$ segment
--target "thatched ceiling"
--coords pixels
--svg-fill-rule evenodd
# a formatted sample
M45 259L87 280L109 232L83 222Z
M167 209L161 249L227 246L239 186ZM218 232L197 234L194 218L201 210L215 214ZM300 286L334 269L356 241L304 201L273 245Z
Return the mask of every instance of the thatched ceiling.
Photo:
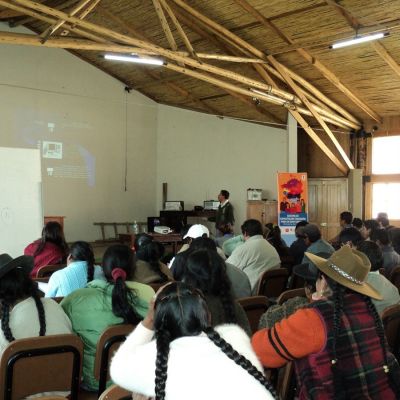
M26 0L0 1L0 19L14 26L24 25L39 34L45 32L41 38L0 33L0 43L26 44L65 48L135 89L158 102L220 115L230 116L267 123L285 123L288 109L304 128L320 123L328 135L331 125L345 130L358 129L367 118L379 121L382 117L397 114L400 101L400 0L394 0L284 0L77 0L73 1L47 0L36 3ZM141 57L162 57L167 64L162 68L105 60L102 56L107 52L125 54L135 49ZM336 50L328 49L332 42L379 31L391 34L381 40ZM345 160L344 164L327 153L333 162L341 164L343 171L352 166ZM49 36L48 28L63 21L62 26ZM209 59L210 56L230 56L231 60ZM261 90L264 95L250 92L249 88Z

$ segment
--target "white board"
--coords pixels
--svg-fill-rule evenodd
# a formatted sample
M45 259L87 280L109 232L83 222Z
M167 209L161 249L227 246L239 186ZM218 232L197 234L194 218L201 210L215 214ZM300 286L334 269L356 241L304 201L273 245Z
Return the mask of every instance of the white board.
M7 253L14 257L22 255L25 247L30 243L40 237L43 224L43 216L41 186L41 167L40 150L36 149L30 149L8 148L0 147L0 253Z

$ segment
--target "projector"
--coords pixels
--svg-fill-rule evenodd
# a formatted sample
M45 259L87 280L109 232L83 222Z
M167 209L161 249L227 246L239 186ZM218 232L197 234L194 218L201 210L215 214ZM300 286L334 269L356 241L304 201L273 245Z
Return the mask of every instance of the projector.
M172 232L172 231L169 227L165 226L155 226L154 228L154 232L156 233L163 234L167 234Z

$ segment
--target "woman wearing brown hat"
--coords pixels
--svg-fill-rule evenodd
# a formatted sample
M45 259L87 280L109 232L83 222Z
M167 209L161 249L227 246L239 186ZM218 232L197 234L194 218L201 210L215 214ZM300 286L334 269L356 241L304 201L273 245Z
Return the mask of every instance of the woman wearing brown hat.
M253 337L253 346L265 367L279 367L290 361L294 361L297 377L300 400L309 399L327 400L334 399L400 399L400 368L393 355L388 351L382 323L370 298L381 299L380 294L365 281L371 266L368 258L362 253L344 245L327 260L309 253L305 253L320 271L316 284L317 292L314 299L322 298L295 313L272 328L258 331Z

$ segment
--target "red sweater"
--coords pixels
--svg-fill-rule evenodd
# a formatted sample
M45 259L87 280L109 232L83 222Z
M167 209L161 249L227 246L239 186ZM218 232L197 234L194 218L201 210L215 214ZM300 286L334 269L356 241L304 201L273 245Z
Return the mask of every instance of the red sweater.
M24 251L24 255L32 256L34 256L34 262L34 267L30 275L32 277L36 277L36 274L39 268L46 265L58 264L63 262L66 255L64 253L62 249L53 243L47 241L43 249L39 254L35 256L34 254L40 243L40 241L35 241L27 246Z

